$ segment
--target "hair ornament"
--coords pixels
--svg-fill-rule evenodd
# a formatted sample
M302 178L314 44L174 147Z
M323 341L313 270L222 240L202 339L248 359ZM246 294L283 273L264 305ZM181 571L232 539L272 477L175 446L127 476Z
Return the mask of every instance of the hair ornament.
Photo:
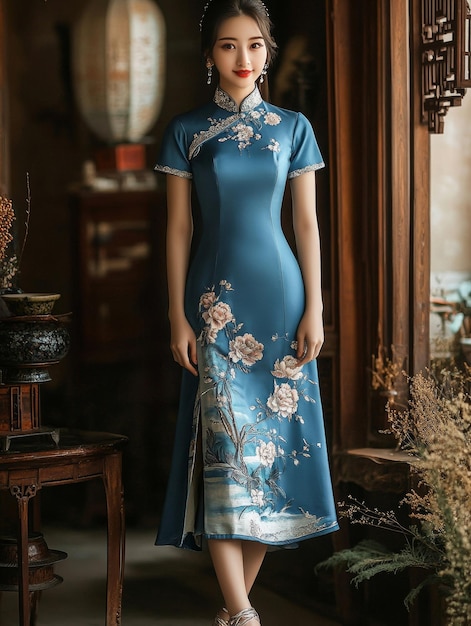
M201 31L202 29L203 21L206 14L208 8L211 2L211 0L209 0L204 6L203 11L199 24L199 30Z
M199 30L202 31L203 22L206 15L206 13L212 1L213 0L208 0L204 6L202 15L199 24ZM259 0L260 3L263 7L268 18L270 17L267 7L263 1L264 0Z

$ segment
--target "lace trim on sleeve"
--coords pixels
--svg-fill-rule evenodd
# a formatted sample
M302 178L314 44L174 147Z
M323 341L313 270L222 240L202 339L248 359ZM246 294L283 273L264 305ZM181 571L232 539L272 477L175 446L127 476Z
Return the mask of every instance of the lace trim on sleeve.
M288 180L299 176L307 172L314 171L315 171L324 167L325 167L325 162L309 165L303 168L289 172L288 176Z
M167 166L156 164L154 170L162 173L175 175L183 178L192 179L193 175L192 173Z

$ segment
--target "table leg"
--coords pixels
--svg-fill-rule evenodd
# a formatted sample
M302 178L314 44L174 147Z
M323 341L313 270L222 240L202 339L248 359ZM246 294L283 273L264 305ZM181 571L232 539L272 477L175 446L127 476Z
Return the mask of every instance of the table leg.
M30 625L35 626L37 622L38 615L39 603L41 595L41 591L30 592Z
M19 528L18 533L18 572L19 594L19 614L20 626L30 626L31 608L29 590L29 570L28 547L28 507L30 498L35 497L37 489L35 485L15 485L10 488L11 494L17 499Z
M104 464L103 480L106 494L107 514L107 586L106 609L106 626L121 626L121 607L124 571L125 529L124 506L124 497L122 479L122 452L106 456Z

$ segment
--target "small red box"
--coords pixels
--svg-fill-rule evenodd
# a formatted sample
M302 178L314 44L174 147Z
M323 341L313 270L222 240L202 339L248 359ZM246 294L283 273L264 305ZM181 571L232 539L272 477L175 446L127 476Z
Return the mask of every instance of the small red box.
M146 167L146 153L144 144L118 144L118 145L100 149L96 152L95 159L97 171L115 171L144 170Z

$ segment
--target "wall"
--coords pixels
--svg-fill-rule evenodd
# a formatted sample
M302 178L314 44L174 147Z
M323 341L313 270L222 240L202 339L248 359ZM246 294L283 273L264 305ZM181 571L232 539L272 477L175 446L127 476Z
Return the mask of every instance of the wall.
M26 204L26 173L30 175L31 195L31 216L29 233L22 263L19 285L25 291L60 292L62 296L55 309L58 314L73 310L72 251L71 213L69 203L70 190L80 182L83 161L90 158L99 143L83 122L75 104L71 78L70 49L73 26L83 8L84 0L26 0L8 0L5 5L8 38L5 43L10 111L9 130L11 171L9 189L16 210L21 240ZM52 381L41 387L43 423L123 433L130 436L125 465L128 518L143 517L159 509L169 463L173 433L174 408L163 404L155 372L147 363L115 364L90 369L78 378L71 354L60 363L51 368ZM205 69L199 58L199 31L200 3L187 0L157 0L167 22L167 59L166 90L162 112L149 136L153 140L148 149L148 166L151 167L165 125L175 113L193 107L207 96ZM85 493L75 497L72 490L65 490L63 496L48 502L49 494L45 494L45 513L63 508L63 514L88 524L100 511L101 498L84 486ZM168 385L167 396L177 397L179 372L169 352L164 355L155 355L155 362L164 363L174 382ZM165 285L156 285L156 292L165 293ZM157 333L166 334L167 328L158 328Z
M7 57L10 88L11 134L11 193L17 212L21 215L25 207L26 187L26 172L30 174L32 199L31 208L31 225L22 269L21 286L24 290L62 292L62 310L69 310L71 298L70 271L70 225L68 207L68 190L81 179L82 161L91 157L97 141L84 124L75 106L70 67L70 44L73 25L83 6L83 0L50 0L46 2L8 2L8 32ZM158 143L164 126L174 111L193 106L200 97L203 70L199 66L198 51L197 2L162 0L158 3L166 16L168 35L167 87L163 110L150 136ZM157 148L155 143L149 147L149 165Z
M458 354L458 345L454 341L463 331L461 326L463 318L461 313L455 314L455 304L467 299L471 301L467 295L471 287L471 197L469 193L471 170L471 98L469 94L464 97L461 107L452 108L446 116L444 135L431 135L431 297L442 299L450 304L432 304L431 324L432 356L446 356L452 353Z
M471 171L471 98L469 94L463 98L462 106L450 110L446 117L444 135L431 135L431 193L432 197L431 208L431 266L432 272L453 271L469 272L471 268L471 247L469 243L471 239L471 197L469 193L469 187Z

